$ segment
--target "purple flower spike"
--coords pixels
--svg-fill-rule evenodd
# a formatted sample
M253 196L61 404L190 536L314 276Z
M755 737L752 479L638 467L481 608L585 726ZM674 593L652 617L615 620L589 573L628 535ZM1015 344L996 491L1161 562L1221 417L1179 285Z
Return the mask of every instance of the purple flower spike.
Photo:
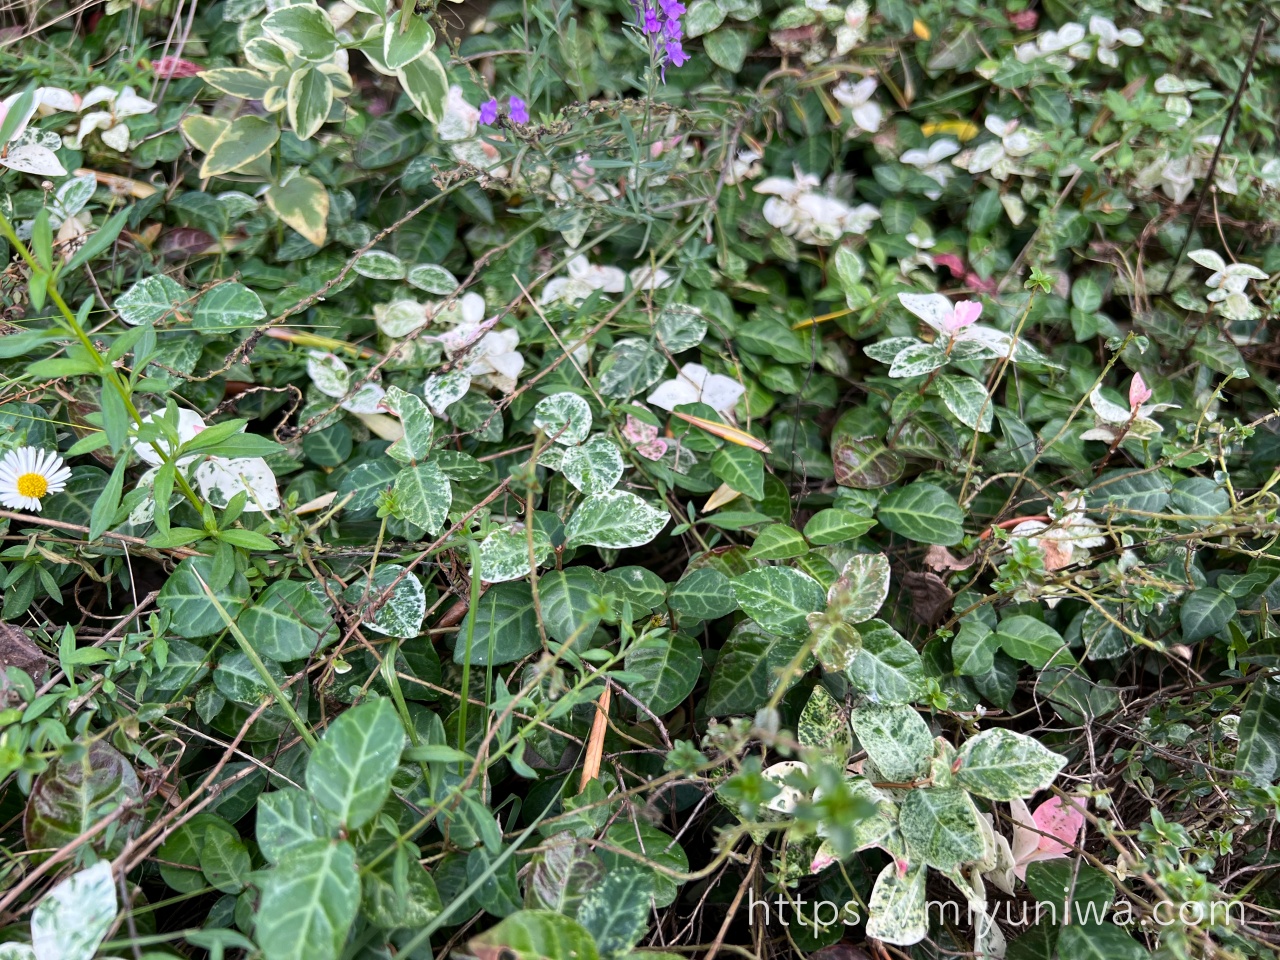
M682 66L689 58L688 54L684 51L681 42L678 40L673 39L666 42L666 53L672 65L678 68Z
M495 124L498 116L498 104L496 99L491 99L480 106L480 122L486 125L491 125Z
M530 118L526 103L518 97L512 96L509 101L509 114L512 121L519 124L524 124L529 122Z
M655 34L659 32L661 27L656 10L653 7L646 5L644 9L644 29L647 34Z
M659 0L664 15L670 20L674 20L683 15L687 11L685 5L678 0Z

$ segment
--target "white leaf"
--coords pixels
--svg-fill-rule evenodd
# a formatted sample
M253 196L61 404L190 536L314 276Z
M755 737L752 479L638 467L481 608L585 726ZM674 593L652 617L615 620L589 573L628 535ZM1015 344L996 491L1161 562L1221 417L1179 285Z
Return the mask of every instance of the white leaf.
M334 354L321 351L311 351L308 358L307 369L310 377L317 388L326 395L338 399L345 397L349 389L350 373L344 361Z
M1215 272L1226 272L1227 266L1222 257L1214 251L1206 249L1199 249L1188 252L1187 258Z
M51 889L35 908L31 923L32 944L36 960L91 960L109 929L117 913L117 896L110 863L104 860L68 878Z
M279 509L280 499L274 474L263 458L233 458L211 457L196 467L194 477L201 494L212 505L219 508L225 507L235 495L243 491L249 494L245 509L247 513Z
M0 160L0 164L16 171L38 176L63 176L67 172L53 151L44 146L36 144L26 144L10 148Z

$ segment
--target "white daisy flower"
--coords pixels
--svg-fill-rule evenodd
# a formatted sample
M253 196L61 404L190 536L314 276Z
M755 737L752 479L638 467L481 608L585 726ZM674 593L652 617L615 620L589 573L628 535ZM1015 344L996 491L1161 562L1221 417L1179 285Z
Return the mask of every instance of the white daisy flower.
M72 473L57 453L29 446L25 446L7 453L0 462L0 503L8 508L37 512L42 510L42 501L45 496L63 491Z

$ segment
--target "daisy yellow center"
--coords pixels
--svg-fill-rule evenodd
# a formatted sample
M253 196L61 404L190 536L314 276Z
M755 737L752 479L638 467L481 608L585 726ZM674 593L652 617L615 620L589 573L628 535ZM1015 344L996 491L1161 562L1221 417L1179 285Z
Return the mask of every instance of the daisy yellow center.
M48 480L40 473L26 473L19 476L17 480L17 491L21 496L38 499L42 498L48 491Z

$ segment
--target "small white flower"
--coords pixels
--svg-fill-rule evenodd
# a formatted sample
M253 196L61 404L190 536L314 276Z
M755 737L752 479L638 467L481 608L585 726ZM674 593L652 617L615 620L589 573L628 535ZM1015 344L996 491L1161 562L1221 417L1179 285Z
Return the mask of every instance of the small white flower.
M1012 174L1021 174L1025 172L1016 161L1032 152L1042 143L1042 136L1035 130L1021 125L1018 120L1006 120L996 115L989 115L985 121L986 129L1000 139L996 141L988 141L971 150L964 151L954 158L953 163L971 173L990 172L997 180L1004 181Z
M1117 47L1121 45L1133 47L1141 46L1145 40L1140 32L1131 28L1121 30L1117 28L1114 22L1108 18L1094 15L1089 20L1089 33L1096 38L1097 46L1096 54L1099 61L1114 68L1118 66Z
M687 363L681 369L677 377L659 384L647 398L648 402L669 412L679 405L700 402L705 403L720 413L728 413L745 391L744 387L731 377L712 373L698 363Z
M1015 48L1015 56L1020 62L1029 64L1038 59L1043 59L1051 65L1067 71L1071 70L1077 60L1089 58L1092 50L1086 40L1086 32L1084 26L1078 23L1071 22L1064 25L1058 30L1049 30L1039 35L1035 41L1022 44Z
M81 110L104 103L107 109L91 112L83 116L74 135L64 138L65 145L70 149L81 150L85 137L95 131L101 131L101 138L104 144L120 153L126 151L130 144L130 131L125 119L146 114L156 110L156 104L137 95L132 87L127 86L118 92L109 87L98 86L84 96L80 105Z
M836 29L836 55L843 56L866 40L868 33L867 23L871 11L866 0L854 0L845 9L843 21Z
M607 293L621 293L626 289L627 274L617 267L592 264L585 255L579 254L570 259L566 267L568 275L553 278L545 284L539 299L544 304L559 302L574 305L598 290Z
M960 143L946 137L934 142L924 149L913 149L905 151L899 159L902 163L916 167L924 175L938 183L939 189L926 191L926 196L933 201L940 198L943 190L955 173L953 166L942 162L960 152Z
M760 160L762 155L754 150L747 149L738 151L737 155L730 163L729 168L725 175L725 184L734 185L748 179L753 179L761 174Z
M869 133L874 133L878 131L883 121L883 110L873 97L878 84L875 77L869 76L854 84L846 80L839 83L833 90L833 97L844 106L850 108L853 121L862 130Z
M41 512L43 497L63 491L72 473L58 453L28 446L7 452L0 462L0 503L8 508L37 512Z
M641 266L630 271L628 278L634 289L650 294L658 289L668 286L672 281L671 275L665 270L661 268L653 269L647 266Z
M757 193L768 195L762 211L765 221L783 233L805 243L822 246L834 244L844 235L865 233L880 215L878 208L868 204L852 207L837 198L817 192L818 178L795 168L795 178L768 177L753 189Z

